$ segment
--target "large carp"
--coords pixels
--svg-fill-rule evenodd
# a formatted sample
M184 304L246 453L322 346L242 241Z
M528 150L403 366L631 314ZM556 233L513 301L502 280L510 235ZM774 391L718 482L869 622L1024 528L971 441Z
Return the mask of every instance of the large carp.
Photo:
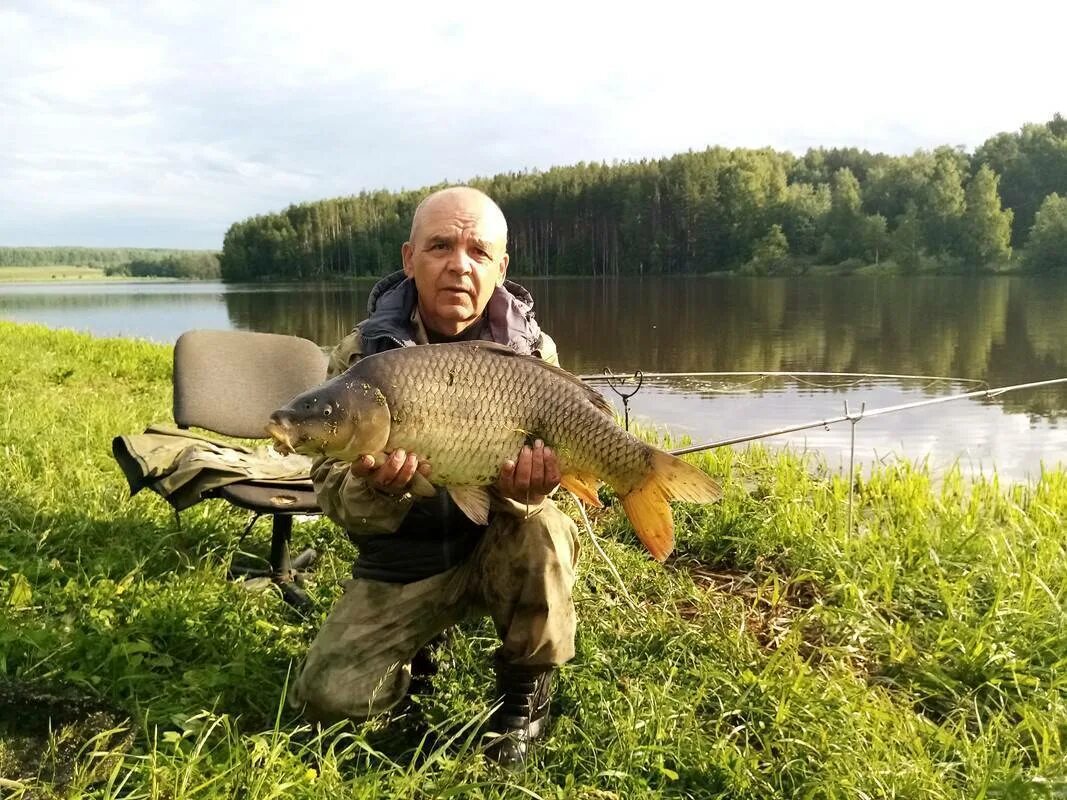
M430 482L447 488L459 507L475 522L487 524L489 505L488 485L496 483L504 460L515 457L523 445L538 437L556 452L562 477L561 485L589 504L601 506L595 487L603 480L615 490L640 540L660 562L673 550L673 522L668 500L711 502L722 496L718 484L699 469L636 438L618 425L608 401L574 376L535 357L519 355L505 347L484 341L403 347L363 358L342 374L294 398L271 416L267 429L280 453L297 452L354 461L369 453L379 462L397 447L417 454L431 464Z

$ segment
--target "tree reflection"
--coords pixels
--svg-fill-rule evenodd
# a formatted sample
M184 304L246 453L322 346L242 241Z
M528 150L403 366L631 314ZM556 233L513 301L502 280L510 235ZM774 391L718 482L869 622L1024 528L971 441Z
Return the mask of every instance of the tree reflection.
M994 386L1067 376L1067 283L1063 281L996 277L776 279L691 278L571 279L537 279L525 281L537 299L537 320L557 340L565 368L578 373L593 373L609 368L621 373L637 370L669 372L708 371L827 371L922 374L982 379ZM230 291L224 297L234 327L300 335L331 346L364 317L371 282L353 282ZM1009 408L1052 417L1067 409L1067 390L1057 389L1032 394L1006 395L997 401Z

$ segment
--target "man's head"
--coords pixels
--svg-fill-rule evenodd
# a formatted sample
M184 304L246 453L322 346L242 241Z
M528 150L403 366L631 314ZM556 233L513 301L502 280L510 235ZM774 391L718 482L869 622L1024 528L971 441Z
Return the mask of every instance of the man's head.
M430 194L418 205L413 219L409 241L401 247L405 275L414 279L419 298L419 310L424 325L441 335L454 336L466 329L482 314L496 286L503 282L508 263L506 221L499 207L484 193L468 187L453 187Z

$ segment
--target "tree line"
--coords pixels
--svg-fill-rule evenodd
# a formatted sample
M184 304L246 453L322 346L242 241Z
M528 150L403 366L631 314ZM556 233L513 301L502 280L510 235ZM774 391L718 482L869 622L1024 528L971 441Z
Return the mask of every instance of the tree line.
M144 248L96 248L72 246L68 247L0 247L0 267L11 266L27 267L32 266L85 266L99 268L138 261L156 261L172 256L180 256L186 254L196 255L205 252L170 249Z
M910 273L921 270L972 271L1017 263L1038 271L1067 267L1067 139L1067 120L1057 113L1050 121L991 137L972 153L948 146L898 157L854 148L811 149L801 157L768 149L711 148L660 159L613 163L583 163L541 171L514 172L470 181L498 201L509 221L509 247L516 275L580 275L693 274L727 271L789 274L820 264L847 268L871 264ZM222 277L233 280L380 275L397 268L415 204L434 187L402 192L379 191L297 205L233 224L225 235L221 261Z
M109 265L104 267L105 274L110 276L157 277L175 278L185 280L204 280L217 279L221 277L220 259L214 252L201 251L169 254L157 259L135 259L122 263Z

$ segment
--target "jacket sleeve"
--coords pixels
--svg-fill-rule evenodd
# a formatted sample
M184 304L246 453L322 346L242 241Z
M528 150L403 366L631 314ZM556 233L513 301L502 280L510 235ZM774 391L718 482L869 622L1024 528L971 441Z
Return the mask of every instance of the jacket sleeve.
M560 367L557 347L552 338L542 331L538 349L541 359L554 366Z
M311 476L318 503L327 517L350 532L358 534L392 533L399 527L413 502L409 495L397 496L376 491L363 479L351 473L349 462L328 458L319 458L312 463ZM328 376L333 377L343 372L362 357L359 327L344 338L329 356Z
M379 492L367 485L366 481L350 472L350 463L322 457L312 464L311 477L319 504L327 517L348 531L358 534L391 533L396 531L414 502L409 494L398 496Z

